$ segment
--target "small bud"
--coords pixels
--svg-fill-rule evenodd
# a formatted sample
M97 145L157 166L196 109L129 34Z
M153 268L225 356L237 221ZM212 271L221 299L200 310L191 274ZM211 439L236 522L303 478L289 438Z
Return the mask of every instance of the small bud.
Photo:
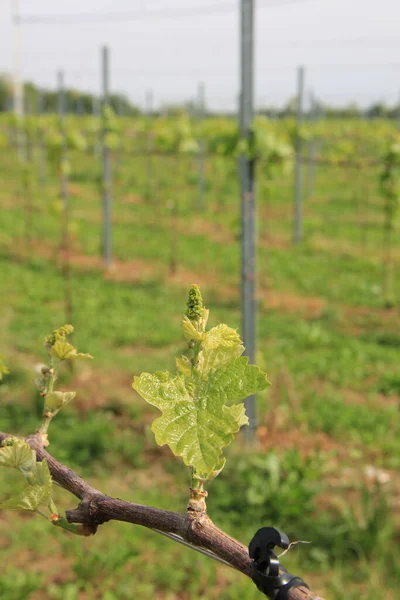
M46 395L47 390L48 386L48 378L47 378L43 376L41 377L37 377L34 381L37 388L42 396Z
M50 348L54 346L56 342L61 340L65 341L67 336L73 333L74 328L71 324L67 324L53 331L50 335L46 336L45 341L45 346L50 347Z
M192 321L198 321L203 318L204 312L204 305L200 289L198 285L194 284L190 288L188 297L187 306L186 316Z
M16 445L17 442L18 444L18 439L14 437L11 437L4 439L1 445L1 446L5 447L8 446L12 446Z

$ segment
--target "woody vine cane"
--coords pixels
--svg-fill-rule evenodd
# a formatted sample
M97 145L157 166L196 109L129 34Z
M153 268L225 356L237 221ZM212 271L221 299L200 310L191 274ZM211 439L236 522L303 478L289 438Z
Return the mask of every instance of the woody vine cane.
M300 578L287 575L274 554L274 545L288 545L286 537L272 528L260 533L250 546L250 550L218 528L206 513L207 484L221 472L225 464L222 450L233 441L235 435L248 421L242 400L250 394L263 390L268 386L267 376L256 366L248 364L248 357L242 356L244 349L237 331L224 324L206 330L209 311L204 307L199 287L191 286L187 309L182 321L182 330L188 345L188 353L176 359L177 373L173 375L168 372L144 373L134 378L133 387L145 400L159 409L162 414L153 422L152 429L159 445L167 444L175 455L181 458L190 471L191 477L187 510L182 514L127 502L110 497L93 487L70 469L53 458L47 451L51 421L61 409L74 399L76 392L56 390L58 375L64 362L91 359L91 355L81 353L68 341L74 327L67 325L58 329L44 339L48 362L35 382L44 400L43 420L35 433L24 439L0 432L0 466L16 468L25 479L26 485L20 494L3 502L0 508L37 513L52 524L78 535L93 535L102 523L112 520L119 520L148 527L228 565L251 578L263 593L276 600L315 600L319 597L311 592ZM76 509L66 511L65 516L60 514L52 498L52 488L56 483L79 498L80 502Z

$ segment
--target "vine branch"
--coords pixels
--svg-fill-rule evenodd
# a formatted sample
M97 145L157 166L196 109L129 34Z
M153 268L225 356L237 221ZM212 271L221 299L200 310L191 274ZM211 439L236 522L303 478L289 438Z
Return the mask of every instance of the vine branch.
M209 550L227 563L233 568L251 578L253 561L249 558L248 548L215 526L206 513L189 510L184 514L177 513L134 503L111 497L106 495L92 486L71 469L60 463L43 448L43 440L41 434L35 434L24 439L35 452L38 461L47 460L52 479L63 488L77 497L81 501L76 509L66 510L66 517L69 523L78 523L83 525L86 535L94 534L101 524L112 520L121 521L145 527L162 532L175 534L196 548ZM289 591L289 600L324 600L306 588L302 587ZM16 437L9 434L0 432L0 445L7 437Z

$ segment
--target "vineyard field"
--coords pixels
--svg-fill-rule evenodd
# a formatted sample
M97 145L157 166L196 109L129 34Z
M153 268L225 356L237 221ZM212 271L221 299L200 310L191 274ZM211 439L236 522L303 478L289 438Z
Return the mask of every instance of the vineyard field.
M185 348L179 325L190 283L199 283L214 326L219 321L241 328L240 291L240 186L237 157L240 150L256 155L258 311L257 363L266 370L272 386L258 397L257 446L249 449L242 438L229 450L226 470L210 486L208 508L212 519L246 544L262 525L277 525L292 538L312 541L311 545L298 546L285 557L285 565L331 600L354 599L395 600L400 578L398 542L400 518L400 278L399 216L385 196L381 178L399 135L393 122L322 121L300 130L290 121L259 121L254 148L241 148L234 121L205 119L201 125L187 120L118 119L110 115L106 123L112 175L112 265L106 270L103 261L103 203L101 124L90 118L67 117L62 144L53 137L60 132L53 116L25 124L25 162L17 157L18 132L12 120L0 119L0 325L0 353L11 372L0 384L0 430L29 434L40 420L41 400L34 386L35 368L46 359L42 346L45 335L65 322L65 269L68 264L74 343L95 359L64 374L61 384L78 390L77 399L52 423L50 452L109 495L173 510L183 510L188 483L185 470L166 448L157 447L149 428L154 411L131 389L132 377L146 371L174 369L174 357ZM1 600L116 599L140 598L169 600L259 598L261 593L238 573L145 530L114 523L102 526L94 538L77 539L32 517L3 511L0 515ZM294 137L302 138L303 194L303 241L293 244ZM0 501L19 488L20 480L0 471ZM68 232L65 244L65 202L60 196L60 172L67 182ZM74 509L75 500L57 489L57 506ZM68 155L68 165L60 169L58 149ZM207 141L204 157L198 139Z

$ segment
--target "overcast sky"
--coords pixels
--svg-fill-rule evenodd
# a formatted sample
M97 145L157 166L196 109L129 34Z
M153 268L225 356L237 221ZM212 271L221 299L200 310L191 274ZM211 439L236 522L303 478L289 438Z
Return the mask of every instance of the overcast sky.
M114 91L123 91L136 103L144 105L147 90L153 90L155 105L184 100L195 96L199 81L205 82L208 105L217 108L233 108L236 104L239 80L239 0L20 0L21 31L21 75L41 85L55 87L56 69L64 69L67 85L91 91L98 91L100 87L100 46L107 43L111 51L111 85ZM256 97L258 105L282 104L296 93L296 65L303 64L306 68L306 90L312 90L323 101L340 106L354 100L363 106L379 100L392 104L398 102L400 90L400 0L263 0L254 0L256 8L255 24ZM14 29L12 25L12 0L0 0L0 72L12 72L14 57ZM62 23L52 21L52 15L62 15ZM88 22L91 14L101 21Z

